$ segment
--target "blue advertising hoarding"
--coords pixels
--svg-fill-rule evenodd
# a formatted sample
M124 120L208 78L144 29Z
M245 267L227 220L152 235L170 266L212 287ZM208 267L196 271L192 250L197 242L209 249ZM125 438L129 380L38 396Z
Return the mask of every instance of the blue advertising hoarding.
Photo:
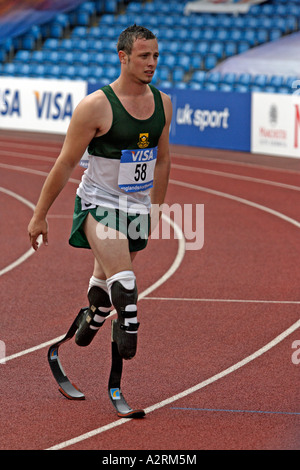
M243 151L250 151L251 105L251 93L212 92L203 90L162 90L170 95L173 103L173 117L170 134L170 143L176 144L200 147L205 147Z

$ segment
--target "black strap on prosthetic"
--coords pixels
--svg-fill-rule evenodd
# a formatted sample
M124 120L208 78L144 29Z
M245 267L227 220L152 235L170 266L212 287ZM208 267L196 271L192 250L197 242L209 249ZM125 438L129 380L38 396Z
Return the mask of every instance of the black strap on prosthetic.
M90 316L90 320L89 322L90 326L99 327L104 323L102 322L96 322L93 318L95 314L101 315L103 317L107 317L110 312L103 312L99 309L102 307L106 308L110 308L111 304L109 296L103 289L97 286L92 286L89 290L88 295L88 299L90 304L89 308L92 314Z
M123 330L131 332L136 332L138 329L140 324L139 322L135 323L130 323L129 321L129 325L125 325L124 323L120 323L120 328ZM137 314L136 312L125 311L125 309L121 309L121 310L120 314L121 318L126 319L134 318L138 315Z
M138 293L136 283L133 289L126 289L119 281L115 281L111 288L111 295L112 301L116 310L117 310L119 322L125 327L122 329L127 329L124 324L124 319L135 318L137 314L136 312L126 311L126 305L137 305Z

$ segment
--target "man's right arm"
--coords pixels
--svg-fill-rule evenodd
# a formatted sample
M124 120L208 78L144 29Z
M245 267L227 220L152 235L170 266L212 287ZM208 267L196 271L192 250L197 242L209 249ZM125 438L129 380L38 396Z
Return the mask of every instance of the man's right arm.
M73 170L80 160L89 143L98 131L100 127L105 126L105 116L106 118L105 104L101 95L92 96L90 95L81 101L74 111L66 136L62 149L53 167L47 177L44 184L32 218L28 226L28 231L32 247L37 251L38 247L37 237L42 234L44 243L47 244L48 240L48 229L46 216L51 206L64 187L70 177ZM103 112L99 113L102 107Z

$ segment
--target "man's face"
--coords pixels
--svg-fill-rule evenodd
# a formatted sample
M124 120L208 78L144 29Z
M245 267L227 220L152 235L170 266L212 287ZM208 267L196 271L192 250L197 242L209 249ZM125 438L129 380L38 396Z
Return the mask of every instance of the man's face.
M132 52L130 56L126 55L126 71L134 81L138 81L140 83L146 84L150 83L153 77L157 64L159 54L158 49L158 44L156 39L147 40L145 39L136 39L133 44Z

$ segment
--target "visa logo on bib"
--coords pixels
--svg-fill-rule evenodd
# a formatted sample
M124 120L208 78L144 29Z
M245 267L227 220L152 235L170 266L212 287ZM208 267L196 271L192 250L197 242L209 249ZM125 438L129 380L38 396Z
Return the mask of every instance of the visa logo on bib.
M154 160L152 159L156 158L156 148L151 148L151 149L131 151L132 156L132 160L135 162L147 161Z

